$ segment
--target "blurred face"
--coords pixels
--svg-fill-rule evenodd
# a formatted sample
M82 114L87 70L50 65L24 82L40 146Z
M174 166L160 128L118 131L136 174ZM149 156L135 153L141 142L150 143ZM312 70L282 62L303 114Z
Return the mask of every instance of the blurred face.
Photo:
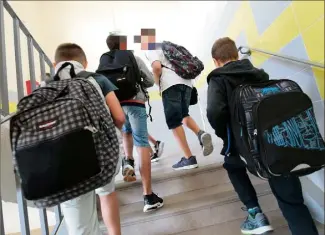
M120 36L119 39L119 46L120 48L118 49L123 50L127 50L127 37L125 36Z
M134 37L134 43L140 43L141 45L141 49L144 50L153 50L157 49L158 42L157 44L156 41L156 34L155 29L141 29L141 35L138 35Z

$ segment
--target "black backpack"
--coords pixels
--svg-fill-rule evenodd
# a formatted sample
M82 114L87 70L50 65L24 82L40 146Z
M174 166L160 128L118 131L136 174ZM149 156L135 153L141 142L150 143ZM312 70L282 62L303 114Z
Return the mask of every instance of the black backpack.
M63 64L53 79L49 79L44 85L19 101L17 113L13 116L10 122L10 135L15 169L20 179L24 197L29 200L33 200L36 206L42 208L51 207L72 199L103 186L112 181L119 158L119 142L111 115L103 101L103 96L100 90L96 89L96 82L93 77L95 74L84 71L76 75L73 64L68 62ZM62 69L70 65L71 79L61 79L58 75Z
M231 116L231 127L232 133L228 130L228 135L232 134L235 141L236 147L242 159L247 165L249 171L259 177L265 179L276 176L286 176L293 175L300 176L312 173L320 169L325 166L325 143L318 129L311 99L304 93L297 83L292 80L270 80L265 82L253 84L246 84L236 87L231 94L229 103Z
M178 75L184 79L191 80L189 79L194 79L204 70L204 66L203 64L197 57L192 55L187 49L182 46L166 41L165 40L162 44L162 50L167 60L172 64L173 68L169 68L165 66L162 67L164 67L172 70Z
M141 88L141 78L139 69L134 56L132 52L127 50L113 50L103 54L100 59L100 63L98 68L96 72L103 75L109 79L118 89L115 93L119 101L128 100L134 98Z

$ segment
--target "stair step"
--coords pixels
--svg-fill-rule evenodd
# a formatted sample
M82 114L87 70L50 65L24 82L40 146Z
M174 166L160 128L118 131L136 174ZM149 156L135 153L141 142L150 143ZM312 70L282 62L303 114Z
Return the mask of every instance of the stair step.
M173 234L222 223L233 220L245 218L247 214L240 209L242 205L241 201L231 198L230 199L213 203L210 202L204 206L197 208L190 208L193 206L185 203L181 206L177 205L165 205L167 207L155 213L158 215L147 215L147 218L139 214L141 213L131 215L138 221L126 223L122 223L122 228L123 234L147 235L166 234ZM273 196L269 194L268 195L260 196L260 202L265 212L276 209L278 208L277 203ZM170 213L166 213L169 209ZM183 207L183 210L178 207ZM172 208L176 208L176 211Z
M241 224L243 223L244 219L240 218L232 221L229 221L211 226L205 227L198 229L193 230L175 234L173 235L241 235L240 228ZM265 213L269 220L275 231L271 234L274 235L288 235L290 234L289 229L285 220L282 215L281 211L279 210L274 210Z
M245 218L246 213L241 210L242 205L230 184L223 184L213 187L195 190L188 192L169 196L164 198L165 202L165 207L153 213L142 213L143 202L129 204L121 207L121 217L123 234L129 234L129 233L145 235L164 234L172 234L203 227L241 218ZM264 211L274 210L278 208L277 204L273 196L267 183L261 183L256 186L256 190L260 198L260 202L263 207ZM101 228L105 231L103 223Z
M199 166L199 168L188 171L175 171L172 167L176 162L180 160L181 157L178 155L179 153L168 154L164 153L160 158L159 161L151 164L152 179L152 183L163 180L167 178L182 176L186 176L194 174L198 172L220 168L222 164L224 157L219 154L221 149L222 145L216 143L215 146L214 153L209 156L205 157L203 156L201 148L193 148L192 151L196 156ZM137 182L125 184L123 181L123 178L121 174L117 175L115 180L117 189L125 188L134 187L141 185L141 182L139 170L139 165L140 161L139 156L134 155L135 163L135 167L137 178Z
M186 176L196 174L203 171L215 170L218 168L222 168L221 158L217 158L210 156L212 157L198 158L197 157L198 161L199 167L195 169L189 170L180 171L176 171L172 169L172 165L176 163L179 159L170 157L161 159L160 161L152 164L152 170L151 168L152 176L152 182L154 183L163 180L175 177ZM137 164L135 167L137 179L137 181L132 183L125 184L125 183L121 174L116 176L116 188L119 189L125 188L134 187L141 185L141 179L139 171ZM135 160L136 164L139 162L136 156Z
M153 190L155 193L162 197L188 192L195 190L200 190L206 188L210 188L219 185L223 184L230 183L229 177L223 167L219 164L214 164L202 167L189 171L174 171L170 173L166 174L157 174L154 172L155 175L152 180ZM139 179L136 183L120 183L117 187L118 194L119 200L121 206L138 202L143 202L142 184ZM250 176L253 184L265 183L266 182L254 176Z

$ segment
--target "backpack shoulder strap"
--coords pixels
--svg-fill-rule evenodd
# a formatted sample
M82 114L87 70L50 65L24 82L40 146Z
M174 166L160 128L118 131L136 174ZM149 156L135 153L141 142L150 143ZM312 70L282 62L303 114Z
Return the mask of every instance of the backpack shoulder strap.
M92 76L96 75L96 73L86 71L82 71L80 72L75 76L78 77L85 78L86 79Z
M141 79L140 70L138 64L134 55L131 51L127 51L127 55L128 54L133 65L135 69L134 73L135 72L136 73L137 81L137 82L141 84Z

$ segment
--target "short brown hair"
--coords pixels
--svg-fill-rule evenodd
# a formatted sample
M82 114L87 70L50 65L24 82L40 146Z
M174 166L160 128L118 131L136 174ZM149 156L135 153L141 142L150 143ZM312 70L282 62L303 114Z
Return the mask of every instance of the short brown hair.
M228 37L224 37L217 40L215 42L212 47L211 53L213 58L223 63L224 63L231 60L237 60L238 58L238 51L236 45L234 41Z
M85 53L82 48L78 45L73 43L65 43L60 45L59 45L55 53L55 62L58 63L64 61L72 60L77 61L83 64L87 62L87 59Z

